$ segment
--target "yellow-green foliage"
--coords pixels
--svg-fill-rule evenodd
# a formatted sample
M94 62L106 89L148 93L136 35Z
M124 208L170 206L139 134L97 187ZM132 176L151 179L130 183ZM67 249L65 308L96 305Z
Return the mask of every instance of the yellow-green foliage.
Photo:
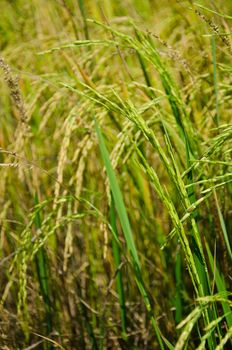
M122 0L115 1L53 0L2 0L0 22L0 224L0 281L1 319L0 346L4 349L170 349L229 349L232 345L231 285L232 175L231 148L232 132L231 44L232 1Z

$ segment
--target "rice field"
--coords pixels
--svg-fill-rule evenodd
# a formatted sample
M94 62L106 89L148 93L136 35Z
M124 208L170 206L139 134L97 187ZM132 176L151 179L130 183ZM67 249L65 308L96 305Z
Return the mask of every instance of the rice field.
M0 263L0 350L23 349L103 350L107 349L216 350L232 348L232 72L232 1L190 0L101 0L1 0L0 31Z

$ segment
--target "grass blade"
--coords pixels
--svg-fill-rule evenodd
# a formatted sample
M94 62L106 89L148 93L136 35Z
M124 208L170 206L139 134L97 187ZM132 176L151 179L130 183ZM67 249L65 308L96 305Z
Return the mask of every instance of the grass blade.
M126 327L127 329L126 313L125 296L122 278L122 272L120 268L121 263L120 250L119 246L113 235L112 239L112 243L113 253L115 265L118 270L117 272L116 281L119 298L121 315L122 329L122 335L125 340L126 338L126 331L127 333ZM111 196L110 219L111 226L114 231L117 235L118 236L116 221L116 215L114 201L113 197Z
M215 276L215 280L218 292L221 293L226 294L226 286L224 281L220 274L220 273L217 266L215 266L214 260L208 244L206 241L206 248L210 264L211 269ZM232 326L232 316L230 307L228 303L224 302L222 302L222 307L225 314L226 316L227 314L226 318L229 328L231 328Z
M165 349L163 341L156 321L153 315L152 316L151 304L143 282L141 271L141 267L137 251L135 245L130 225L122 195L112 166L110 160L109 154L105 144L104 139L99 126L95 118L95 126L97 135L102 158L104 163L109 180L112 193L115 203L115 205L119 218L123 231L127 246L132 258L132 264L133 264L136 282L150 316L151 320L153 326L161 349L163 350Z

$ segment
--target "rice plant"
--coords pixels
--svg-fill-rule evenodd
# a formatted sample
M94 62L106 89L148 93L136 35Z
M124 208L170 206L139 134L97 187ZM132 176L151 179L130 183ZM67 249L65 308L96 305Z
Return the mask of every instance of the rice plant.
M231 61L232 53L231 34L232 2L157 0L98 1L50 0L12 1L2 0L0 54L0 119L0 193L1 211L0 215L1 317L0 348L5 349L168 349L172 350L193 349L230 349L232 345L231 281L232 243L232 184Z

